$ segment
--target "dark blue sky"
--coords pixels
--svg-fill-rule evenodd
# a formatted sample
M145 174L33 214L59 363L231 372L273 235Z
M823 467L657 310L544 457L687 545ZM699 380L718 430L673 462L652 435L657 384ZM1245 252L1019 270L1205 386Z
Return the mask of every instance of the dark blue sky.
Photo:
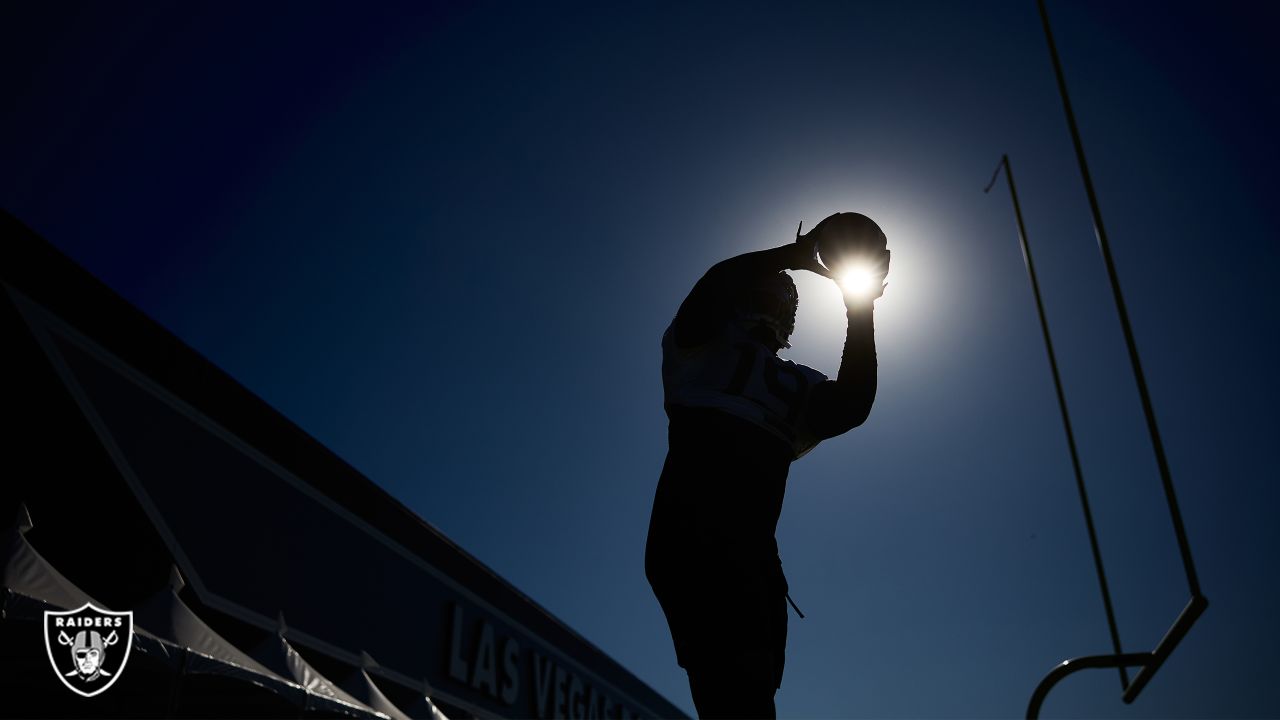
M652 493L665 449L657 341L683 295L709 264L732 254L777 245L836 210L876 217L889 236L895 266L877 314L881 386L867 425L821 446L794 466L778 537L795 599L810 617L792 621L787 674L777 700L781 716L975 717L1020 715L1037 680L1060 659L1109 649L1087 541L1005 186L981 193L1002 152L1013 161L1127 650L1151 650L1186 601L1186 587L1033 1L981 3L348 3L7 3L0 11L0 75L8 98L0 122L0 203L673 701L693 710L661 613L644 580L641 559ZM1114 673L1074 676L1051 695L1045 716L1252 717L1280 715L1277 478L1270 444L1277 437L1277 145L1276 10L1265 3L1173 3L1159 9L1059 0L1049 8L1210 610L1136 704L1122 706ZM827 281L800 276L801 310L791 358L831 373L838 366L843 312Z

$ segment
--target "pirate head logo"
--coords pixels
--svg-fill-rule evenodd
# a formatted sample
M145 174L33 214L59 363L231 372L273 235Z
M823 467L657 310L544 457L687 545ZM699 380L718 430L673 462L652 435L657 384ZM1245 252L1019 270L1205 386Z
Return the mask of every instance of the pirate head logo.
M133 631L132 612L113 612L100 609L90 603L74 611L45 611L44 616L44 632L47 652L56 674L69 689L85 697L92 697L105 691L118 679L126 664L131 647Z

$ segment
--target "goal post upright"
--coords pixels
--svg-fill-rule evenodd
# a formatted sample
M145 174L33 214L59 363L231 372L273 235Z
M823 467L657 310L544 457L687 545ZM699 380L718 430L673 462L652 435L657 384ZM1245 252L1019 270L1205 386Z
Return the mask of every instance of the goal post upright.
M1127 704L1135 700L1208 606L1208 599L1202 594L1156 419L1098 203L1052 33L1044 0L1036 0L1068 126L1091 212L1094 230L1107 273L1125 341L1188 586L1190 599L1153 651L1122 653L1087 496L1085 492L1049 335L1007 156L1003 156L997 170L1004 169L1009 182L1018 224L1019 238L1030 275L1063 416L1105 606L1114 650L1113 654L1079 657L1062 662L1047 674L1034 690L1027 709L1027 719L1037 718L1048 692L1064 678L1080 670L1117 667L1121 676L1123 702ZM1129 667L1140 668L1131 682L1126 671Z

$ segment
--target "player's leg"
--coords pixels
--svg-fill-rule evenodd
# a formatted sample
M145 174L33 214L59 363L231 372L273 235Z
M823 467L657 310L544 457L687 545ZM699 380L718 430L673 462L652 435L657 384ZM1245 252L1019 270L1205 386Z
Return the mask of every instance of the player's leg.
M784 598L761 588L766 587L756 583L750 590L744 589L713 607L704 607L697 627L698 637L686 668L695 705L701 718L775 718L774 696L781 682L785 653L787 625L787 606Z
M741 652L719 658L707 657L690 664L687 669L692 697L699 716L703 720L714 718L776 718L776 711L774 703L776 668L778 664L772 652L761 650L753 652Z

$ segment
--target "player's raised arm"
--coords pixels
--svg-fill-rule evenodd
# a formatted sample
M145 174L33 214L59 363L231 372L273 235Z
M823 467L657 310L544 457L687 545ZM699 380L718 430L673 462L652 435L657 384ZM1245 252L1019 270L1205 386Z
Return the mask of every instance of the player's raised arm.
M724 323L732 319L738 311L741 295L761 278L785 270L807 270L825 275L829 273L817 262L813 236L798 236L796 242L770 249L742 254L717 263L704 274L680 306L672 327L677 345L685 347L701 344L715 334Z
M882 295L890 257L885 236L869 218L850 212L831 217L812 231L820 250L827 247L822 259L831 267L833 276L842 286L846 308L847 327L841 363L836 380L824 382L813 388L806 409L806 424L818 438L834 437L862 424L869 416L877 391L877 363L874 330L874 301Z

